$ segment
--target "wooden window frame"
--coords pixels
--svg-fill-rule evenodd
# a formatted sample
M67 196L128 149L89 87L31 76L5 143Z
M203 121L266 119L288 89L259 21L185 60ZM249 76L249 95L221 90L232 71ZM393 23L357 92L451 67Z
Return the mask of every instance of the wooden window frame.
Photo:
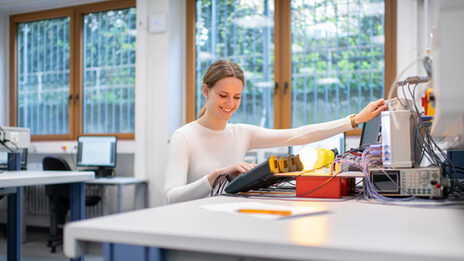
M116 0L102 2L41 11L15 15L10 16L10 61L9 65L10 69L10 101L9 126L17 126L18 107L17 77L18 73L17 68L17 50L18 46L17 39L17 27L18 23L29 22L64 17L70 17L70 62L69 67L70 73L69 80L71 97L79 96L78 102L69 102L69 134L57 135L31 135L31 141L38 141L69 140L76 140L78 136L102 136L113 135L124 140L135 138L135 133L112 133L90 134L84 134L82 128L83 112L82 114L83 102L82 96L83 90L82 75L83 59L83 16L88 13L127 8L136 7L136 0Z
M275 61L274 68L275 74L274 82L280 86L291 86L291 33L290 0L275 0L275 15L274 38ZM196 23L195 16L196 0L187 0L186 13L186 108L186 121L189 122L196 120L195 95L195 80L196 65L195 60L196 56L195 45L195 27ZM384 98L388 93L390 88L396 76L396 24L397 0L385 0L385 19L384 23L385 29L385 61ZM274 102L274 128L278 129L285 128L291 128L291 87L285 93L282 88L278 88L278 95L275 95ZM361 134L361 128L344 132L349 136Z

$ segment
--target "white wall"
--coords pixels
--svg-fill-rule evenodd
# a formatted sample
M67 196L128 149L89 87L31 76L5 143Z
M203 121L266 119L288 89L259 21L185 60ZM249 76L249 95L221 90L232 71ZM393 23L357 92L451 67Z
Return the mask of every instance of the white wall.
M0 75L0 126L4 126L7 125L8 119L8 109L9 103L8 99L9 87L8 81L9 75L8 65L9 63L8 59L9 55L8 50L9 50L8 46L9 36L9 29L8 15L0 14Z
M417 19L417 0L402 0L397 2L397 75L401 73L406 67L418 58L418 52L419 54L417 39L417 27L416 23ZM417 75L417 66L413 66L403 74L401 78L405 76Z
M422 61L416 61L425 56L427 48L430 48L430 35L432 23L431 10L436 6L435 1L425 0L402 0L397 2L397 74L398 80L403 80L407 77L412 76L426 76ZM426 85L419 85L416 91L416 101L418 102ZM405 97L399 88L398 93L398 97ZM406 95L409 99L410 97L407 90L406 91Z
M165 163L167 159L168 140L173 131L182 125L184 108L183 103L184 83L185 51L185 1L153 0L137 0L137 47L136 90L136 133L135 176L148 178L150 182L150 206L156 206L162 204L162 196L164 185L164 179ZM167 13L167 32L158 34L149 34L148 29L148 16L154 13Z

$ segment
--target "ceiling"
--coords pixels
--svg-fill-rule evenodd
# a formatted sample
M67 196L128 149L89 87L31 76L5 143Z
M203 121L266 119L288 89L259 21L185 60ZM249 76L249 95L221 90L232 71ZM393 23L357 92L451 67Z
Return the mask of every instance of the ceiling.
M89 3L103 1L101 0L0 0L0 13L5 14L15 14L35 11L47 9L51 9L63 7L67 6L84 4Z

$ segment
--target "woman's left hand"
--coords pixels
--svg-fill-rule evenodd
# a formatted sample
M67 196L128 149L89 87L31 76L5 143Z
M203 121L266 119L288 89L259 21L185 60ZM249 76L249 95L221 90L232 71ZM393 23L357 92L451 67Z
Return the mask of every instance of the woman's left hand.
M387 106L383 98L379 99L379 100L371 102L358 113L354 118L355 123L358 124L370 121L371 120L383 111L387 109Z

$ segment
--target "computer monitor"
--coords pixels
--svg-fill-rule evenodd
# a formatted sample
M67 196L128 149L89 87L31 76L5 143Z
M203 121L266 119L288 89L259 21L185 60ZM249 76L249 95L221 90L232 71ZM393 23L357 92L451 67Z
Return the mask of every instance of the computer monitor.
M6 170L8 167L8 152L2 152L4 151L0 152L0 170Z
M0 153L0 170L7 170L8 168L8 152L4 151L3 151L1 152ZM26 149L20 149L19 151L21 155L20 162L21 168L22 170L26 170L27 168L27 162L28 150Z
M78 136L77 157L77 166L90 167L96 167L96 176L111 176L114 167L116 167L116 158L117 136Z
M365 146L370 144L374 144L379 142L379 137L381 126L381 118L380 114L374 118L370 121L363 124L362 132L360 142L360 147Z

